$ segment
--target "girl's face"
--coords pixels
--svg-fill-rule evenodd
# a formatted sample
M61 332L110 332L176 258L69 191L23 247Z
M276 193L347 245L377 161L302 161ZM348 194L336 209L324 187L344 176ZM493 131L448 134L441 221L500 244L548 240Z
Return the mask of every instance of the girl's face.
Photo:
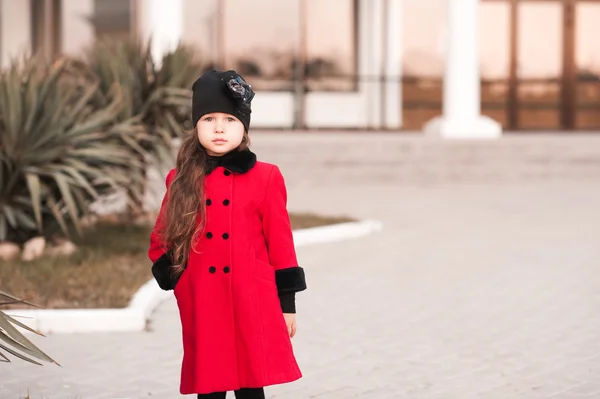
M209 156L220 156L224 155L238 147L241 143L244 137L245 129L241 121L232 115L224 113L215 112L203 115L197 123L196 128L199 142L206 150Z

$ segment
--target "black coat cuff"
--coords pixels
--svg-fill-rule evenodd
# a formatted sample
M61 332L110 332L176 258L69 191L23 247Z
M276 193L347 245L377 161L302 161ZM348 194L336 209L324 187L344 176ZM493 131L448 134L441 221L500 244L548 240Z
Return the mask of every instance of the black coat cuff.
M281 307L283 313L296 313L295 300L295 292L287 292L283 293L280 293L279 296Z
M153 263L152 268L152 273L160 288L164 290L173 290L177 282L177 278L174 277L172 269L173 263L171 255L172 251L168 251L160 257L157 261Z
M295 267L280 269L275 271L276 282L278 293L298 292L306 289L305 273L302 267L297 266Z

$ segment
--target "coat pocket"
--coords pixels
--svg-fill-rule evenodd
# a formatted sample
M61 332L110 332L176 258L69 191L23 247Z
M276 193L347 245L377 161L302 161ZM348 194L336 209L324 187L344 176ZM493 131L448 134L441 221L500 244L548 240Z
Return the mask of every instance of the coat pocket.
M275 271L274 267L267 263L258 259L255 259L255 266L256 276L261 279L270 282L274 284L275 282Z

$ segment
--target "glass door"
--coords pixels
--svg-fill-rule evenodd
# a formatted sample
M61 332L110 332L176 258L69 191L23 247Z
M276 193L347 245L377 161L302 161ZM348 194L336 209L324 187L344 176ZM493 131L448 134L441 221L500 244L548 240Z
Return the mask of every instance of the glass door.
M511 78L511 59L515 59L511 54L511 3L507 1L481 1L479 5L479 55L481 82L481 113L497 121L505 128L511 125L510 118L510 102Z
M562 123L561 114L563 87L563 3L558 1L522 1L517 4L516 40L516 95L517 109L516 122L519 129L530 130L534 129L547 130L560 129Z
M447 0L428 0L426 1L404 1L402 5L402 34L403 58L401 90L402 94L402 116L403 130L421 130L425 123L442 113L443 84L445 63L444 56L444 44L447 33Z
M483 0L481 4L482 112L501 122L506 130L564 130L600 128L600 46L595 45L600 29L600 0ZM495 82L485 72L496 70ZM496 95L493 99L489 92L496 86ZM505 32L505 40L498 39L499 32ZM491 46L496 52L489 51Z
M575 86L574 95L575 105L574 109L575 113L574 120L576 129L600 129L600 46L598 42L600 35L600 1L580 1L575 4L574 18L575 22L575 67Z

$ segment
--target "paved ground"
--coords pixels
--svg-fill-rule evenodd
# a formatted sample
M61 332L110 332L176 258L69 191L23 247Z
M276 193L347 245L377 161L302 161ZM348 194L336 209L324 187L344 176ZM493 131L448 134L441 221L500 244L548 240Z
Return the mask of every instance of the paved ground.
M299 249L299 258L306 269L309 289L298 297L299 332L293 342L304 376L299 382L267 389L270 398L445 398L503 398L600 398L600 179L593 169L568 169L568 173L530 178L491 174L487 180L475 164L469 178L428 180L426 184L394 174L395 166L373 168L374 161L391 159L399 146L383 146L368 167L373 173L360 173L360 165L329 161L326 150L302 154L295 144L304 140L296 136L284 147L286 140L258 136L254 143L258 153L280 162L289 182L290 209L343 214L384 220L384 230L367 238ZM0 399L22 398L29 388L32 398L57 399L177 398L180 351L178 314L174 302L169 300L155 312L150 332L119 334L57 335L35 340L62 364L64 368L31 366L20 362L0 366ZM345 136L326 139L331 144L349 151ZM355 151L365 150L365 143L354 137ZM344 180L344 167L354 171ZM310 162L295 163L299 158Z

